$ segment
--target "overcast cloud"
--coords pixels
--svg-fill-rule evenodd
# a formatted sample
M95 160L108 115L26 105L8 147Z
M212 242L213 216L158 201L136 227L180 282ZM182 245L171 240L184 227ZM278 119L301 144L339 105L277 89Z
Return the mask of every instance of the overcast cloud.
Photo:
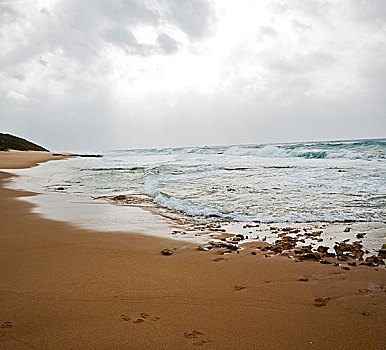
M0 132L9 132L29 139L54 150L83 151L153 147L276 142L386 137L386 2L382 0L292 0L263 1L241 0L81 0L0 0Z

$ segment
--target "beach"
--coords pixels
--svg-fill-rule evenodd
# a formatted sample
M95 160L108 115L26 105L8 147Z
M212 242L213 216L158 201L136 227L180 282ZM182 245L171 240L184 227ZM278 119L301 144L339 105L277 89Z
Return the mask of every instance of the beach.
M0 349L188 349L196 346L214 349L385 349L384 328L386 317L386 271L384 266L374 267L359 265L349 267L290 258L255 249L264 242L248 242L242 249L222 255L223 247L197 251L198 243L139 234L134 229L131 233L88 230L66 222L54 221L32 212L33 204L17 199L35 194L3 187L3 183L13 175L3 171L0 175L0 220L1 224L0 269ZM62 158L46 152L13 152L0 152L0 169L10 169L30 167L49 160ZM160 254L166 248L172 255Z

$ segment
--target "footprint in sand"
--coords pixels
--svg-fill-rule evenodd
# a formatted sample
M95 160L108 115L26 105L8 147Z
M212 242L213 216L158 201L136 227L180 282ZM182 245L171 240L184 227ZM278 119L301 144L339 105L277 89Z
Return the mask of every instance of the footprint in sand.
M204 334L205 333L195 330L193 331L184 333L184 337L188 340L192 341L192 344L195 346L201 346L207 343L211 343L212 341L213 340L203 338Z
M199 331L193 330L195 331L189 332L184 332L184 337L187 339L194 339L199 337L197 336L203 335L205 334Z
M224 258L220 257L213 259L213 261L218 262L224 260Z
M370 294L370 290L366 289L358 289L358 291L361 295L365 295Z
M0 326L1 330L0 328L0 337L4 337L6 335L6 331L5 328L9 328L13 326L12 322L7 321L3 323Z
M126 321L132 320L131 319L131 317L127 315L123 314L119 317L123 320Z
M240 291L247 288L246 286L233 286L234 289L238 291Z
M144 322L144 319L139 318L135 320L134 319L133 323L138 324L139 324Z
M12 322L7 321L3 323L0 325L0 328L9 328L13 326Z
M140 324L150 317L150 314L144 312L142 313L141 313L139 318L133 319L135 320L131 323L137 324ZM120 318L125 321L129 321L132 320L132 317L126 314L122 314L121 313ZM160 320L160 317L156 316L155 316L150 319L152 321L156 321Z
M330 298L323 298L319 297L314 299L314 306L319 307L327 306L327 303L332 299Z
M198 346L199 346L203 345L207 343L211 343L213 341L209 339L203 339L197 342L194 342L193 345Z

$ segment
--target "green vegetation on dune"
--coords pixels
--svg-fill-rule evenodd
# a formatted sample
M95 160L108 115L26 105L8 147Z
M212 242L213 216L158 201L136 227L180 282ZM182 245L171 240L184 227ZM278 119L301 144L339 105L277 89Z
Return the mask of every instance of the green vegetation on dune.
M8 134L0 133L0 151L7 151L10 149L24 151L32 150L33 151L44 151L48 152L50 151L46 149L22 138L18 137Z

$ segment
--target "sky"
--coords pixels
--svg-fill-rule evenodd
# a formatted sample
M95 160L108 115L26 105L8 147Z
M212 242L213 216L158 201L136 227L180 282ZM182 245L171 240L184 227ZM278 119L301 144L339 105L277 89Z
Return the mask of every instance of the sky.
M333 140L386 137L386 0L93 0L0 0L0 131L23 137L56 151L90 151L139 148L266 143L320 140Z

